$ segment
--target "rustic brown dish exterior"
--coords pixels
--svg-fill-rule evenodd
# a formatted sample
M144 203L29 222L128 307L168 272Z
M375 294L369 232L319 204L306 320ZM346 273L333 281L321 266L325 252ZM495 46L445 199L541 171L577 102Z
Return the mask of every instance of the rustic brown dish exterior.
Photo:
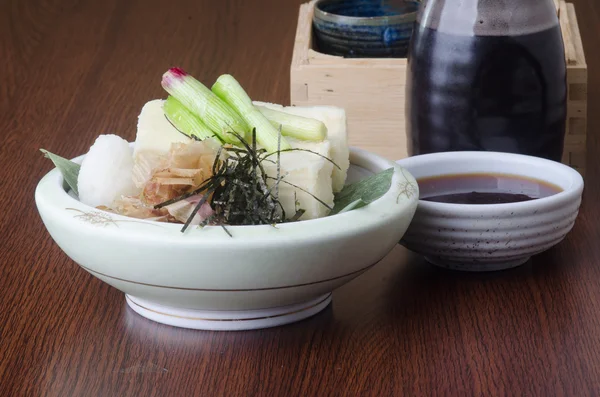
M32 201L35 185L52 166L37 150L42 147L70 158L85 152L98 133L117 132L131 141L135 135L136 116L145 101L163 96L159 77L168 67L177 65L194 72L203 81L212 82L221 72L233 73L255 99L289 104L289 74L299 1L217 1L150 1L8 0L0 3L0 183L3 201L0 222L3 228L0 251L0 396L68 396L265 395L276 396L377 395L381 396L484 395L594 396L600 394L600 205L600 149L597 133L600 129L600 6L596 0L575 0L589 71L587 185L581 214L574 230L563 243L523 267L502 273L477 275L440 271L399 246L379 264L334 293L332 306L311 319L283 327L251 332L213 333L172 328L145 320L127 307L123 294L80 269L50 240Z

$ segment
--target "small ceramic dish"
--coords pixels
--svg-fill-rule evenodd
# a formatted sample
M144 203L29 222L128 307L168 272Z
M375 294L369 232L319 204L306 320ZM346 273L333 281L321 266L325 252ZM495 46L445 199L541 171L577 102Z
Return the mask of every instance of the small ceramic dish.
M584 183L580 174L568 166L544 159L516 154L488 152L446 152L410 157L397 162L405 168L417 179L448 175L481 173L511 175L521 178L534 179L559 187L561 192L535 200L511 203L493 204L453 204L420 200L415 216L401 243L411 250L424 255L429 262L446 268L470 271L490 271L511 268L523 264L532 256L542 252L559 243L572 228L579 211Z
M390 252L407 229L417 207L418 193L415 179L395 163L358 149L352 149L348 183L389 168L395 168L391 187L385 195L365 207L325 218L270 226L228 226L231 237L220 227L208 227L180 232L181 225L139 220L101 211L83 204L65 191L62 176L58 170L52 170L39 182L35 194L36 203L42 219L51 236L65 253L88 272L125 293L129 306L143 316L162 323L188 328L218 330L235 330L271 327L300 320L321 311L330 303L332 291L358 276L377 263ZM82 155L73 161L81 163Z
M419 2L407 0L320 0L315 3L313 21L317 50L330 55L349 57L373 58L390 57L405 57L416 17Z

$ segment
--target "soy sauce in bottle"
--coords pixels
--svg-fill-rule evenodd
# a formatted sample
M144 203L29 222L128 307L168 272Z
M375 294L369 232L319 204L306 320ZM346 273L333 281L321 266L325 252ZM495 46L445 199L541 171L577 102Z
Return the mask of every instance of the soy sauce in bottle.
M562 153L566 118L566 67L563 43L557 15L552 0L424 0L420 7L409 50L406 96L406 114L409 155L460 150L498 151L526 154L560 161Z

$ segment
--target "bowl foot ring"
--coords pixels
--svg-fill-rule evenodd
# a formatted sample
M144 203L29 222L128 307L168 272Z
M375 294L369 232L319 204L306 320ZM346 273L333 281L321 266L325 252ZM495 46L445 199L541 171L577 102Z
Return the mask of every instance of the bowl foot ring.
M327 307L331 301L332 294L328 293L312 300L297 304L266 309L247 310L235 311L225 310L219 311L176 308L157 304L147 300L125 294L126 301L130 308L140 315L153 321L172 326L200 330L229 331L259 329L273 327L300 321L318 313Z
M425 256L425 259L430 263L436 266L447 269L471 272L485 272L505 270L517 267L523 265L530 259L529 257L506 261L498 262L467 262L453 261L431 256Z

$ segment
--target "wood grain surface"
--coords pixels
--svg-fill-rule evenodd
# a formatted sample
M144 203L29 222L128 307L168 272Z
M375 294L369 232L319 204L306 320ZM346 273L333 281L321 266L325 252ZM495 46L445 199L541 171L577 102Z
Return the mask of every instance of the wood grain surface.
M595 0L575 0L589 68L589 136L586 193L577 226L563 243L519 269L494 274L472 275L439 270L398 246L383 262L334 293L333 304L317 316L296 324L253 332L214 333L172 328L143 319L126 306L123 294L83 271L60 250L46 232L32 200L36 183L52 167L37 150L42 147L69 157L84 153L99 133L116 133L133 140L137 115L144 101L164 96L159 83L162 72L175 64L191 71L205 82L227 71L238 77L254 99L289 103L289 70L299 1L265 0L184 1L132 0L4 0L0 2L0 193L2 197L0 255L0 396L220 396L432 395L585 396L600 395L600 189L598 132L600 127L600 3Z

